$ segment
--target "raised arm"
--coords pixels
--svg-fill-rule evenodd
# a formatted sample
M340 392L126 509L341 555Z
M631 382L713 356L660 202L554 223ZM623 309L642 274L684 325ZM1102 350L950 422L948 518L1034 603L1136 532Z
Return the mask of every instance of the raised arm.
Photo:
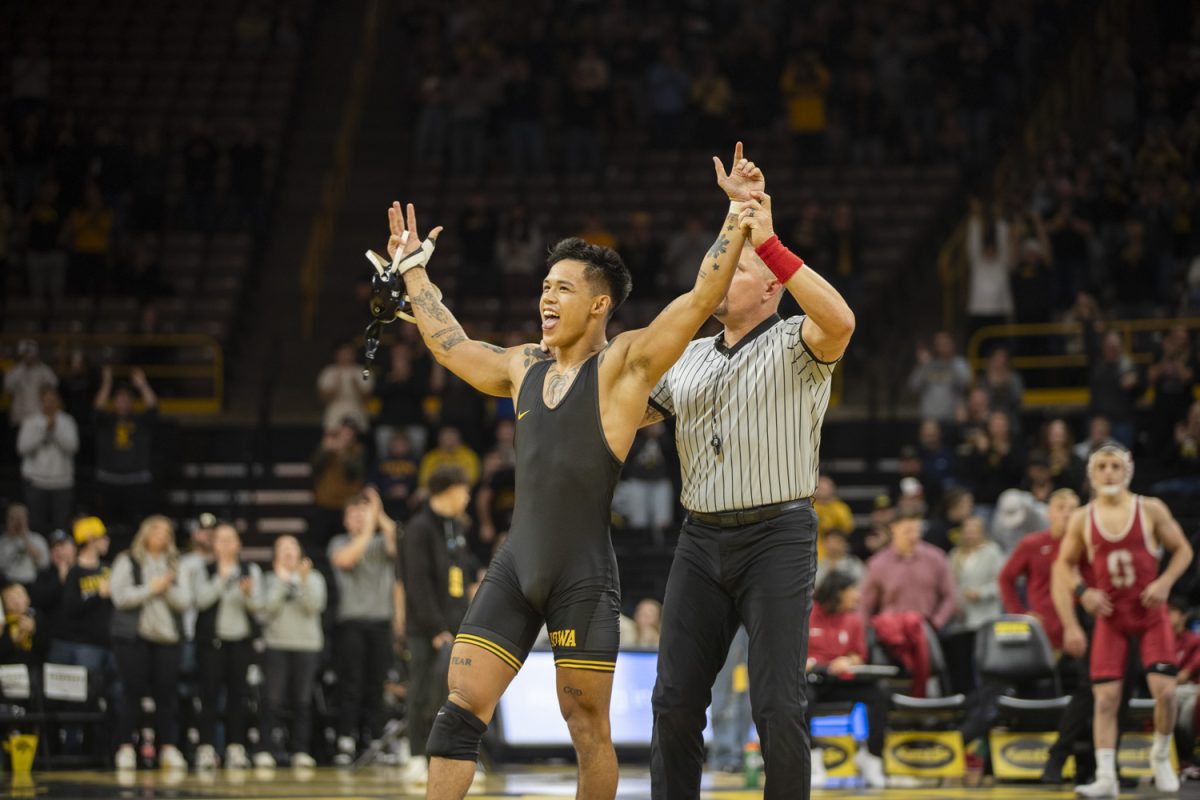
M144 371L140 368L135 368L132 372L131 378L133 385L138 392L142 401L144 408L147 410L157 407L157 396L153 389L149 383Z
M739 225L748 229L749 238L757 253L792 295L807 316L801 333L804 343L817 359L826 363L836 362L843 355L855 328L854 314L840 293L814 270L788 249L778 238L773 229L770 197L761 191L753 191L751 199L742 210L739 217Z
M106 364L102 369L101 374L101 384L94 399L94 408L100 412L106 409L110 399L113 382L113 371L111 365Z
M511 396L515 386L528 368L537 361L550 356L531 344L508 349L469 338L460 324L442 301L424 266L414 266L405 271L403 277L420 333L436 361L483 393L500 397ZM388 255L394 257L397 248L403 248L403 256L407 257L422 247L422 240L418 236L414 205L407 205L407 231L403 212L398 201L388 211L391 234L388 244ZM431 231L429 241L435 242L442 229L438 227Z
M726 175L721 159L714 156L713 161L718 184L732 202L715 241L701 261L696 281L692 289L674 300L645 328L625 333L614 339L609 358L624 356L623 375L635 376L640 389L649 390L676 361L707 319L712 315L727 293L741 254L746 235L737 223L738 204L749 199L749 192L765 185L761 170L743 157L743 147L740 141L735 148L733 169Z

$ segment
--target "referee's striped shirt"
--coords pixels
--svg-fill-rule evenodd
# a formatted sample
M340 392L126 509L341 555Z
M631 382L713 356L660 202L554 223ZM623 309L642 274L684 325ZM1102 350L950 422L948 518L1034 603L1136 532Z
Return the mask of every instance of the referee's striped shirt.
M811 497L817 484L822 421L828 405L835 362L822 362L809 350L801 335L806 317L797 316L784 320L773 314L731 348L725 348L722 334L693 341L651 393L650 404L664 415L676 417L676 440L681 462L683 506L690 511L710 513L751 508Z

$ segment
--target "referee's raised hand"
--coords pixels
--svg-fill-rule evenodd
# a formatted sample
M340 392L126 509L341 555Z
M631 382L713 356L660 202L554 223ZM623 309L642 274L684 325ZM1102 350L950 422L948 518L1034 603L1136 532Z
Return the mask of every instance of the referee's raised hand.
M765 178L761 170L753 162L746 159L743 154L743 145L740 141L736 144L731 171L727 173L719 157L714 156L713 161L718 185L725 191L731 201L749 201L752 192L765 190Z
M773 221L771 210L771 197L764 192L754 191L744 207L739 214L738 223L745 231L753 246L757 248L774 236Z

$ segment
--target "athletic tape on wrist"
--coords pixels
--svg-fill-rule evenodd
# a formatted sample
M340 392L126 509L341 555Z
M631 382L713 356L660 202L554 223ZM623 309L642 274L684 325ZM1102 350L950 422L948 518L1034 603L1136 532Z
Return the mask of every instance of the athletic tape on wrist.
M740 214L743 209L750 205L749 201L741 201L731 200L728 212L728 214L736 216Z

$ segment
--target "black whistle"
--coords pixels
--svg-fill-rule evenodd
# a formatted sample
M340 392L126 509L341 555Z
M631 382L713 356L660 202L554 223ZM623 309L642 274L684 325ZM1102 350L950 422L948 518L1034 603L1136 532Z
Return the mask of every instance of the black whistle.
M711 437L710 443L716 453L719 454L721 450L722 441L719 435L715 434Z

